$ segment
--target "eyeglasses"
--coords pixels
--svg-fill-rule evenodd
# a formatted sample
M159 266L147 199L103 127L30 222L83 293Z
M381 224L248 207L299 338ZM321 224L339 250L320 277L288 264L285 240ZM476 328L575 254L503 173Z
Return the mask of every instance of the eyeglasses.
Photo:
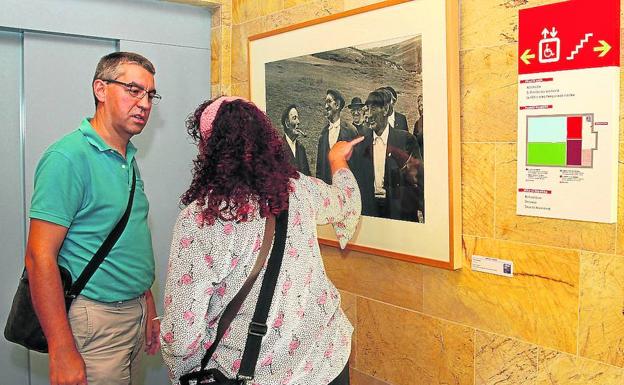
M154 90L149 92L143 88L133 83L127 83L111 79L99 79L108 83L118 84L124 87L130 96L138 99L142 99L146 95L148 96L148 100L151 104L156 105L161 101L162 97L158 94Z

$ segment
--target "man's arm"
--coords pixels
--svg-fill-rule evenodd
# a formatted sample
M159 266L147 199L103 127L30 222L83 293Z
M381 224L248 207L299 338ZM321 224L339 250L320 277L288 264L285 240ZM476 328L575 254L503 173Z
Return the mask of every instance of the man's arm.
M50 385L80 385L87 384L85 364L76 347L65 309L65 303L57 261L57 256L68 229L62 226L41 220L31 219L25 259L25 263L28 274L32 301L48 343L49 355Z
M160 321L157 315L155 304L151 290L150 288L145 292L146 306L146 322L145 345L145 351L150 355L154 355L160 348Z

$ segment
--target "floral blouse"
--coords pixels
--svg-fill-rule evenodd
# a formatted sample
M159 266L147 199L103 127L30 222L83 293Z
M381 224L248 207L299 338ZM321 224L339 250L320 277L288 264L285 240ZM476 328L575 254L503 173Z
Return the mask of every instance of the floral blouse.
M332 223L342 249L354 233L361 211L360 193L353 175L347 168L334 173L332 186L317 179L300 174L300 178L291 180L292 190L290 195L287 237L284 257L267 321L268 331L262 342L253 385L295 385L328 384L341 372L348 360L353 328L340 307L340 297L336 288L326 276L317 239L316 225ZM162 353L172 381L175 385L181 375L199 369L201 359L216 337L217 326L225 307L240 289L253 268L264 237L265 219L253 212L249 221L238 223L217 220L214 225L203 224L200 210L194 203L181 212L175 225L168 267L161 332ZM238 313L227 330L208 364L208 368L217 368L230 378L234 378L239 368L249 325L254 311L265 269L265 264Z

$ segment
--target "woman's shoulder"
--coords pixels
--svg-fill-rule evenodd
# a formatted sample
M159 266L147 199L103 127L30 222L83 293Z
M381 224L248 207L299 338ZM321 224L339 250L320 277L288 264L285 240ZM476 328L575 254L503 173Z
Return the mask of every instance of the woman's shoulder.
M201 215L201 210L196 202L192 202L192 203L182 209L179 213L176 221L175 228L177 231L187 228L197 227L195 226L188 226L191 224L196 224L198 219L200 219Z
M308 176L300 172L298 172L298 178L291 178L290 180L291 186L291 190L294 189L296 190L297 187L309 187L317 185L322 182L321 180L312 176Z
M301 197L303 192L308 192L312 189L315 182L316 178L311 177L299 172L299 177L290 179L290 193L291 198L293 197L297 198Z

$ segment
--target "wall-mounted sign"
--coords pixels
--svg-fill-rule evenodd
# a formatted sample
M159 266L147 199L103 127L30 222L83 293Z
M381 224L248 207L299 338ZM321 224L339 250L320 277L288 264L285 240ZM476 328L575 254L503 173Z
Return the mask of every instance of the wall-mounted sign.
M598 2L586 0L572 0L565 2L521 10L519 14L518 95L517 214L535 216L601 222L615 222L617 214L617 187L620 83L620 0L602 0Z

